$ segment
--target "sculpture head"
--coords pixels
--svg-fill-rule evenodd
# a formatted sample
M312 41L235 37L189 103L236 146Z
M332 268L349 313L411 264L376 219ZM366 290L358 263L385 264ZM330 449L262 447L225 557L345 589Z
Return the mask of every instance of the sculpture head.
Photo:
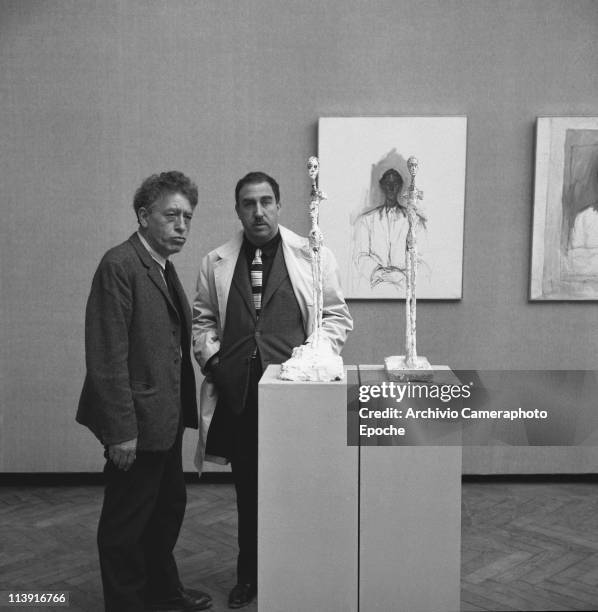
M307 163L308 175L313 182L317 177L320 169L319 165L319 161L317 157L312 156L308 159Z
M418 160L416 157L412 156L407 160L407 165L409 172L412 177L414 177L418 170L419 164Z

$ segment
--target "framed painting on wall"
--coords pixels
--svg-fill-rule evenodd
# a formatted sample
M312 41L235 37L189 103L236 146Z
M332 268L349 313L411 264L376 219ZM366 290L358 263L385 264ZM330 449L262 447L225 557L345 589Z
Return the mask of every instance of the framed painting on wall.
M537 119L536 142L536 157L530 295L531 300L598 300L598 117L541 117Z
M424 193L418 209L417 240L418 260L417 297L427 299L461 299L462 293L463 237L467 118L460 117L375 117L319 118L320 187L327 197L320 209L320 223L327 246L331 248L338 260L343 289L347 298L372 299L405 299L406 287L405 244L408 227L404 197L408 190L411 180L406 161L413 155L419 162L415 186Z

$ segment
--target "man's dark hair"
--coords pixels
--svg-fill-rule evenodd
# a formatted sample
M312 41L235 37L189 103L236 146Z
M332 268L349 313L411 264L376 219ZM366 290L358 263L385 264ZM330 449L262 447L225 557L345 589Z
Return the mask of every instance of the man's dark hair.
M136 215L141 207L148 209L153 204L166 196L179 193L187 198L192 208L196 207L198 200L198 190L196 184L180 171L169 171L159 174L155 174L145 179L141 185L137 190L134 197L133 205Z
M402 188L404 182L402 177L400 173L395 169L393 168L389 168L391 169L386 170L383 174L379 180L379 184L382 185L386 180L388 178L391 176L396 176L397 178L401 188Z
M280 191L279 186L275 179L263 172L257 171L249 173L239 180L235 189L235 201L238 206L239 202L239 193L244 186L248 184L256 184L266 182L271 186L277 204L280 200Z

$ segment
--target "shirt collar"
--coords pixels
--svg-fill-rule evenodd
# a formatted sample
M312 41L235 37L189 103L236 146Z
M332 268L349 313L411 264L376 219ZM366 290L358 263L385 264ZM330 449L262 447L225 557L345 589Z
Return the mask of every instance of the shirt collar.
M166 267L166 258L163 257L154 250L147 241L142 234L138 230L137 234L141 242L148 252L154 261L159 264L163 271Z
M263 245L259 246L253 245L248 239L246 235L244 235L243 240L243 247L249 256L253 257L257 248L260 248L263 254L267 257L273 257L280 242L281 238L279 230L273 238Z

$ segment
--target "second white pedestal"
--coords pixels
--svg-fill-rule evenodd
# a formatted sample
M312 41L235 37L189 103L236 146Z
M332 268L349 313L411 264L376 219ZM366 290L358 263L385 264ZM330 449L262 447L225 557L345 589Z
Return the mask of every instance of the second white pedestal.
M461 460L460 431L454 428L452 433L443 436L444 442L458 444L454 446L362 446L360 458L360 610L387 612L456 612L460 610L461 484ZM386 375L380 366L360 366L360 384L372 384L386 380ZM433 366L433 369L445 376L455 378L446 366Z

